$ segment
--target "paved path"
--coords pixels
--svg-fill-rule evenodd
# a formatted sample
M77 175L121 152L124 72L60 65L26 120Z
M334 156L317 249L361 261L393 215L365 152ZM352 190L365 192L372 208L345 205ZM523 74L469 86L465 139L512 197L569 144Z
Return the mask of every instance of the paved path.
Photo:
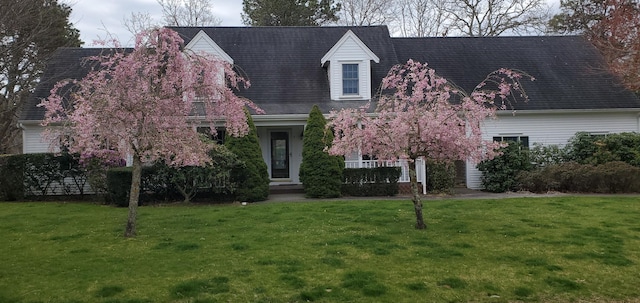
M492 193L464 188L456 188L453 195L437 194L431 195L431 194L422 196L424 200L453 199L497 199L523 197L539 197L554 196L571 195L569 194L553 192L555 193L536 194L529 192ZM271 194L266 202L288 202L298 201L303 202L320 201L343 200L373 200L377 199L388 200L404 200L411 199L411 195L401 195L390 197L346 197L331 199L313 199L305 198L304 194L300 193L292 193L288 194Z

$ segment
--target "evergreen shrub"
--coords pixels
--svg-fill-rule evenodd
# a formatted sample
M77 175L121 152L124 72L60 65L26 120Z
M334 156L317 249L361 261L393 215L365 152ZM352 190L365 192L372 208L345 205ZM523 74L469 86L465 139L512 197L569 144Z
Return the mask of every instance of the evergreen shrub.
M456 175L455 166L451 163L433 163L427 165L427 188L430 192L437 193L451 193L455 185L456 179Z
M518 174L522 171L526 171L532 169L527 150L523 149L518 143L513 143L501 148L502 155L496 157L490 160L486 160L479 163L477 167L482 173L481 180L482 186L486 191L493 192L498 192L515 191L519 189L519 184L517 180Z
M313 198L332 198L341 196L342 177L344 166L344 161L342 157L338 156L329 155L326 149L331 146L333 139L333 135L332 131L326 128L326 120L323 115L318 106L315 104L309 114L304 132L303 141L302 161L299 174L300 180L304 186L305 196Z
M269 185L270 181L267 166L263 159L261 149L257 135L257 131L250 114L245 110L249 126L249 133L242 137L235 137L227 135L225 139L225 145L230 151L236 155L241 162L245 165L244 169L237 169L233 171L232 179L241 181L238 185L236 192L236 198L241 201L253 202L267 200L269 193Z

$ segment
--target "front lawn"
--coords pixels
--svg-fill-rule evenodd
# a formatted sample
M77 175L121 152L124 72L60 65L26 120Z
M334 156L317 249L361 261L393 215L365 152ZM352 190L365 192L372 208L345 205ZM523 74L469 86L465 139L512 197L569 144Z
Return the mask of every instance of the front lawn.
M138 238L122 238L127 209L79 203L0 203L0 302L302 302L572 302L580 300L602 302L640 302L640 197L578 197L522 198L494 200L442 200L425 202L426 231L415 230L413 209L410 201L342 201L295 203L258 203L245 206L233 205L143 207L139 209Z

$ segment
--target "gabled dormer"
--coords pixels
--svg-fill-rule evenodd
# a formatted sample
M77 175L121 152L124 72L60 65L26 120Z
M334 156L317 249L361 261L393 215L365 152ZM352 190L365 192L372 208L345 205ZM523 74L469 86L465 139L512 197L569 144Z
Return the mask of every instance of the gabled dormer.
M231 64L234 63L232 58L210 37L201 29L194 37L184 48L195 52L204 52L216 56L221 59Z
M365 100L371 98L371 60L378 64L380 60L350 29L343 36L321 59L322 66L328 65L328 75L330 83L331 97L332 100L343 100L348 99Z

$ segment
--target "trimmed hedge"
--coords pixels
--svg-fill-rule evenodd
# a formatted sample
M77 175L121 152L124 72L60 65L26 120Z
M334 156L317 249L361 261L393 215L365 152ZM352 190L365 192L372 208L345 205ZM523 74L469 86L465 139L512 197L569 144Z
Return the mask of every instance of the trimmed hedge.
M24 163L25 159L24 155L0 155L0 201L11 201L22 200L24 197Z
M600 165L582 164L574 162L570 162L553 165L538 170L523 172L517 177L523 189L537 193L550 191L571 192L598 193L636 193L640 192L640 169L624 162L618 161L612 161Z
M88 180L87 172L80 164L77 156L65 153L61 154L45 153L35 153L33 154L24 154L7 156L3 156L0 162L0 199L7 200L20 200L30 196L47 196L56 195L60 196L73 195L84 195Z
M139 205L143 205L153 201L176 201L180 200L180 194L171 183L168 174L163 173L163 164L157 164L152 166L146 166L142 168L141 184L139 200ZM127 207L129 203L129 195L131 186L132 172L132 167L121 167L108 170L107 175L108 201L112 204L122 207Z
M378 167L376 168L345 168L343 172L343 177L342 194L350 196L392 196L397 195L399 191L398 182L401 173L401 169L397 167Z

